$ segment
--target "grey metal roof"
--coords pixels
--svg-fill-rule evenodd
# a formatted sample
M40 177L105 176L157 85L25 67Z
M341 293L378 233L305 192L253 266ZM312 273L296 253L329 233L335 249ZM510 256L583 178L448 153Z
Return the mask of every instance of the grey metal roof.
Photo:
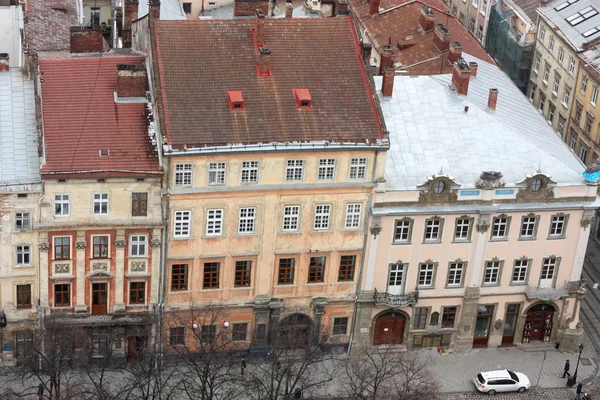
M553 0L538 9L539 13L544 16L559 28L564 35L578 51L582 51L582 45L600 37L600 2L597 0ZM590 10L596 10L596 13L590 12L591 17L573 26L567 19L570 19L580 12Z
M35 108L33 82L24 78L22 71L18 68L10 68L9 72L0 72L0 185L19 185L40 182L40 174L38 153L37 134L35 119Z
M160 5L160 20L186 20L187 18L179 1L177 0L161 0ZM144 0L145 1L139 1L138 10L138 18L145 16L149 11L149 6L148 1Z
M452 176L464 187L474 187L482 171L500 171L503 175L503 180L507 186L514 186L538 169L547 174L560 184L585 184L581 175L585 167L507 76L498 68L474 57L463 53L465 60L479 63L477 76L471 78L467 96L459 96L450 87L451 75L422 76L395 76L393 97L379 97L385 121L390 134L390 142L385 173L388 190L411 190L426 182L428 177L440 172ZM490 88L497 88L499 92L496 111L491 111L486 107ZM381 88L382 77L378 75L375 79L377 89ZM468 113L464 111L465 106L469 107Z

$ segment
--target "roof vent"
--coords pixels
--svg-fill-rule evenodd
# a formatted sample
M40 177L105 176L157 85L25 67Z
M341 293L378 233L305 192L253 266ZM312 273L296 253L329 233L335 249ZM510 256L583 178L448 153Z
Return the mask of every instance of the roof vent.
M9 71L9 54L7 53L0 53L0 71Z
M294 93L294 96L297 108L312 108L312 100L311 95L308 89L295 89L297 88L293 89Z
M109 149L100 149L99 152L99 156L102 157L107 157L111 154L110 153Z
M228 100L229 106L230 109L235 111L240 110L244 110L244 99L243 101L242 91L229 91L227 92L228 96Z

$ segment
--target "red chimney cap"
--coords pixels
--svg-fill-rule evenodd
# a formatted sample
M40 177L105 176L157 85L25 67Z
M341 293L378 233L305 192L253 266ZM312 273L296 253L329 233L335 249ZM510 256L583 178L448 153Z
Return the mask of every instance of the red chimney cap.
M227 94L228 94L228 98L229 108L232 110L243 110L244 108L244 102L242 94L242 91L228 91Z
M293 90L297 108L312 108L312 100L311 95L309 89L303 88L294 88Z

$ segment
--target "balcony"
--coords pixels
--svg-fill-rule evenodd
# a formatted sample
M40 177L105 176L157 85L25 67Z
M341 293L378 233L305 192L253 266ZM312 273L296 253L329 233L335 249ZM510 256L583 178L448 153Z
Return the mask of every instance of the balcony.
M374 295L374 300L376 304L381 305L385 305L393 307L403 307L409 305L413 306L418 302L419 292L417 291L406 294L393 294L386 292L378 292L375 288Z
M569 286L567 281L565 284L559 287L553 288L547 288L533 287L529 285L526 286L526 295L529 300L535 299L544 300L542 301L556 300L568 296L569 290Z

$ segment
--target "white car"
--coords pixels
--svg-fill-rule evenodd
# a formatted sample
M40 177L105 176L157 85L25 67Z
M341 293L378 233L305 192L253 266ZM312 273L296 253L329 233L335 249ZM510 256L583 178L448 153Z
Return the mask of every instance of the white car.
M496 370L498 371L480 372L474 379L474 383L478 391L492 395L498 392L517 392L522 393L530 388L530 382L528 378L525 374L508 370Z

